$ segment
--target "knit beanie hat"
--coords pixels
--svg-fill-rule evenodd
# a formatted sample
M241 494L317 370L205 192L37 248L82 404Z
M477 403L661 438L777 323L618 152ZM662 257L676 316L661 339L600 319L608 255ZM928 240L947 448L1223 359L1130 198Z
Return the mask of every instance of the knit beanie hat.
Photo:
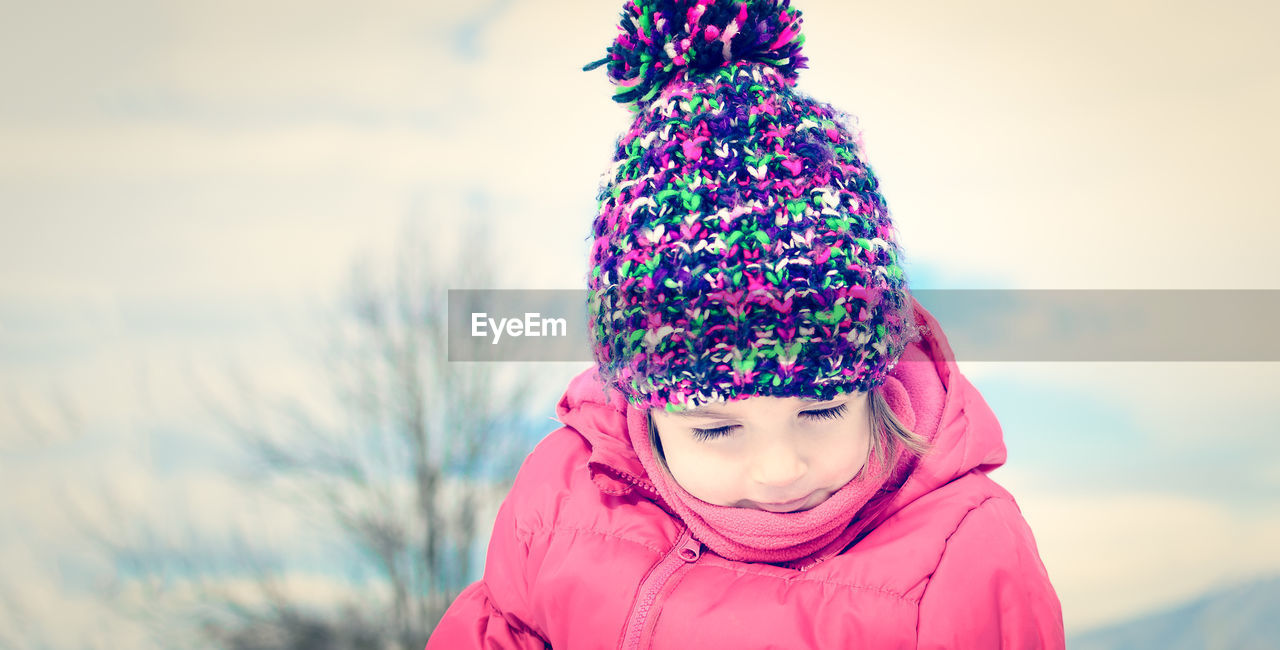
M628 131L618 139L612 165L601 181L590 256L588 314L594 355L601 378L634 405L677 410L753 396L829 398L882 384L908 344L918 338L895 232L853 118L796 90L795 83L807 59L801 55L800 14L787 0L627 0L621 15L620 32L604 57L584 67L587 71L603 65L617 89L613 97L635 115Z

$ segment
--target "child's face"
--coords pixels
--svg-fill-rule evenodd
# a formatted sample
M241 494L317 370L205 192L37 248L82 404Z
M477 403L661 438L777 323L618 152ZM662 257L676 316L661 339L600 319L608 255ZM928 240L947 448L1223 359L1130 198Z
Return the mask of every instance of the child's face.
M814 508L854 478L867 461L871 429L866 392L860 392L822 401L797 398L751 397L678 413L652 408L651 414L671 476L692 496L715 505L759 509L777 512L793 512Z

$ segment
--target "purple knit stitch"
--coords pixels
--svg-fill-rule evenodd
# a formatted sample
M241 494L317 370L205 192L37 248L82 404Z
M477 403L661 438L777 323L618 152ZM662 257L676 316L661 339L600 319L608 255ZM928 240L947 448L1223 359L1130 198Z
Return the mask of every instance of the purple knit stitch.
M620 87L614 97L636 113L631 127L617 142L613 165L601 183L588 280L593 351L604 379L617 386L632 404L675 409L758 395L828 399L842 393L867 390L883 381L916 333L895 233L876 178L865 159L853 118L796 90L796 71L804 66L799 12L789 8L789 0L735 2L731 0L628 1L610 54L586 68L608 64L609 77Z

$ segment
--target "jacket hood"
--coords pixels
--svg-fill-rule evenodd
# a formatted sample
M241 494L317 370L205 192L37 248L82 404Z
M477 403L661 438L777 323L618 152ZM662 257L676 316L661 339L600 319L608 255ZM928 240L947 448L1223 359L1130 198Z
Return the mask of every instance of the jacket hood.
M902 380L885 397L905 425L929 439L933 447L925 457L902 468L893 481L897 491L876 518L883 519L925 494L973 470L988 472L1005 463L1006 451L999 422L976 388L963 376L955 362L953 352L938 322L912 297L917 323L922 324L922 338L909 346L889 377ZM620 391L603 385L594 365L572 379L556 408L559 420L582 435L591 447L589 466L595 483L604 493L619 496L638 490L646 497L661 502L628 438L626 414L629 406Z

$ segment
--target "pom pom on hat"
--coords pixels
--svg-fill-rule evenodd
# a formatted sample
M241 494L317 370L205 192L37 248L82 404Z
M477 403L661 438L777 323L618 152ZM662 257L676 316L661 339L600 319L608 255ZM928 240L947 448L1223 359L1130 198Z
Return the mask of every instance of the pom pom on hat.
M800 32L801 12L789 8L790 0L628 0L621 15L620 33L604 57L583 67L586 71L607 64L608 77L618 86L613 98L620 103L648 102L674 77L681 73L711 73L730 64L756 62L770 65L784 78L794 83L798 69L806 67L806 59L799 51L805 37Z

